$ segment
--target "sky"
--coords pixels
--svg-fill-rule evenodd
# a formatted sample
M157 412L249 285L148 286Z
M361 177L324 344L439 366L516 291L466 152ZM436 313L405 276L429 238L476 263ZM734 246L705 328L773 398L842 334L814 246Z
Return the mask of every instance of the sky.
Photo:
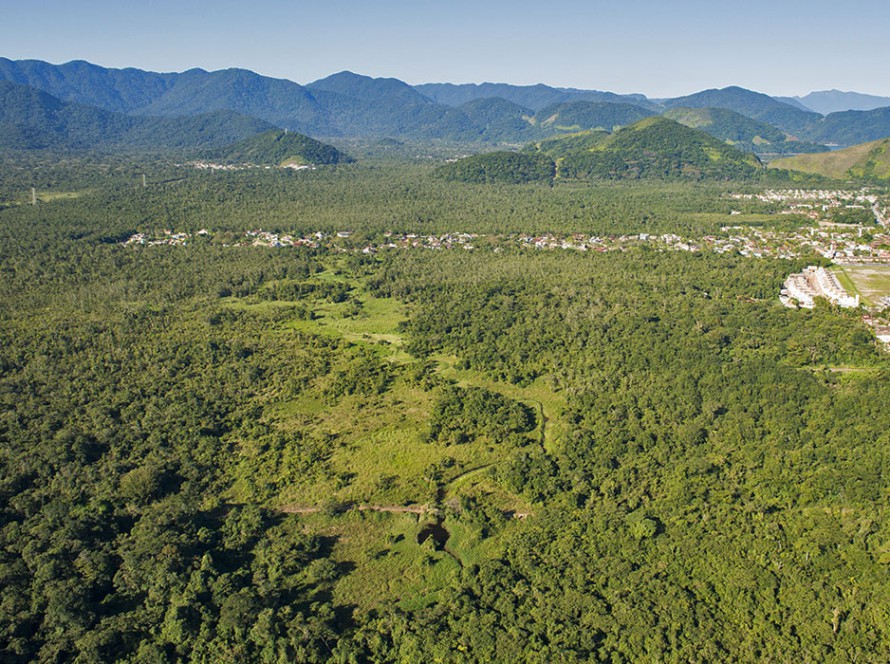
M736 85L773 95L801 96L816 90L837 89L890 96L890 3L885 0L559 0L250 0L175 0L0 0L0 58L45 60L56 64L81 59L106 67L174 72L196 67L211 70L238 67L304 84L343 70L376 77L394 77L412 84L431 82L505 82L519 85L536 84L645 94L652 98L678 96L705 89Z

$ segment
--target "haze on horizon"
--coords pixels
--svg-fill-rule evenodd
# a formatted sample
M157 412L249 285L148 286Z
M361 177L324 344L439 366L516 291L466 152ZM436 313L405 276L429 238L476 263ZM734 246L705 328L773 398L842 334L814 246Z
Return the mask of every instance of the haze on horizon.
M178 72L195 67L211 70L238 67L304 84L343 70L376 77L394 77L412 84L431 82L503 82L518 85L542 84L668 97L735 85L774 95L804 95L811 91L833 89L890 96L890 83L885 64L890 58L890 46L880 33L870 36L869 26L890 25L890 4L876 0L850 0L843 5L827 0L750 1L717 3L703 0L678 0L672 4L648 0L558 0L547 5L527 0L494 0L480 5L466 0L403 0L306 2L217 0L209 11L206 3L188 0L141 3L99 0L84 5L63 0L43 0L7 6L0 27L1 56L13 59L37 59L58 63L81 59L106 67Z

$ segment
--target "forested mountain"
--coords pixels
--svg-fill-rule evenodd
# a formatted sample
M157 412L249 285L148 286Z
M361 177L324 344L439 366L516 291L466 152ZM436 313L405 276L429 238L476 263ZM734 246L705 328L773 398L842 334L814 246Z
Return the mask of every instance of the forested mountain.
M821 142L844 145L852 145L876 140L890 136L890 106L867 111L846 111L829 114L810 134L813 139Z
M741 179L753 177L762 170L762 165L754 155L742 152L711 136L666 118L650 117L619 131L590 149L567 154L560 162L559 177L578 179Z
M777 160L770 165L780 168L822 175L833 178L841 179L890 180L890 138L883 139L823 154L800 155Z
M480 138L484 140L511 142L524 142L532 139L540 134L540 129L534 126L533 121L534 111L502 98L494 97L476 99L463 104L457 108L465 114L475 128L478 128Z
M208 152L206 156L211 159L233 164L246 164L283 166L296 165L329 165L352 162L352 159L332 146L320 142L301 134L274 129L238 142L215 151Z
M306 88L290 81L262 76L244 69L231 69L209 72L197 68L176 75L168 89L150 103L130 111L137 114L168 116L190 115L223 109L231 110L256 117L275 125L312 133L325 130L330 124L326 111Z
M544 130L557 130L563 132L574 132L593 129L603 129L610 132L617 127L632 124L655 113L639 106L623 103L580 101L575 101L546 107L535 115L537 125Z
M762 154L782 154L808 152L823 152L829 149L824 146L796 140L777 128L766 123L757 121L735 112L722 108L687 108L677 107L665 111L663 116L704 132L729 143L740 150Z
M330 115L329 130L334 135L361 136L395 136L460 140L472 140L473 135L478 133L466 115L458 110L434 103L406 84L395 79L373 78L348 72L342 72L309 84L307 88Z
M878 110L866 115L833 114L828 118L762 94L736 87L703 91L689 96L653 102L640 95L618 95L614 93L545 86L514 86L506 84L426 84L413 87L394 78L371 78L350 72L338 73L304 86L291 81L266 77L244 69L212 71L193 69L180 73L155 73L132 69L108 69L80 61L55 66L44 62L0 59L0 79L33 87L65 101L95 106L107 111L136 115L169 117L202 114L225 110L255 117L273 125L315 136L377 138L397 137L421 140L474 141L520 143L564 131L627 125L645 116L675 108L725 109L776 128L801 141L847 145L890 136L887 114ZM756 141L747 144L744 135L767 140L775 153L816 147L767 139L764 126L729 127L725 117L707 124L715 136L731 136L742 147L763 152ZM524 118L535 116L534 130Z
M0 147L22 150L45 149L81 150L85 149L138 148L143 149L207 147L224 145L271 128L267 122L226 110L180 118L154 118L129 116L81 104L64 102L53 96L26 86L0 80Z
M542 84L527 86L520 86L498 83L466 84L438 83L415 85L415 89L436 102L452 106L460 106L470 101L493 97L499 97L528 108L536 112L546 107L573 101L581 101L629 103L648 108L658 107L641 95L621 95L609 92L564 88L556 88Z
M666 108L725 108L750 118L770 124L790 134L798 136L807 136L809 131L818 123L821 117L818 113L804 111L794 106L778 101L767 95L733 86L722 89L712 89L686 96L663 101Z
M0 79L30 86L55 96L64 101L80 103L122 113L130 113L147 106L164 95L181 74L163 74L131 68L121 69L109 69L83 61L74 61L59 65L37 60L25 60L15 61L0 57Z

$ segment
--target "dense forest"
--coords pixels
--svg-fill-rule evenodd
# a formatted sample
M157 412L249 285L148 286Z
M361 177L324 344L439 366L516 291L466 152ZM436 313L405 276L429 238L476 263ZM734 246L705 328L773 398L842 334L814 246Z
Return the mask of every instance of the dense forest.
M785 309L776 296L785 277L820 258L762 259L709 252L666 251L640 246L602 253L522 248L478 238L470 249L363 248L392 234L720 234L732 210L736 223L785 224L763 203L728 196L756 189L751 180L619 182L454 183L437 176L434 166L371 162L301 171L261 170L207 173L157 160L3 158L0 203L0 649L8 662L568 662L713 661L878 662L890 660L890 519L887 510L889 365L860 314L820 303L811 311ZM256 229L326 238L312 247L235 246L235 240ZM122 245L133 233L191 233L182 245Z

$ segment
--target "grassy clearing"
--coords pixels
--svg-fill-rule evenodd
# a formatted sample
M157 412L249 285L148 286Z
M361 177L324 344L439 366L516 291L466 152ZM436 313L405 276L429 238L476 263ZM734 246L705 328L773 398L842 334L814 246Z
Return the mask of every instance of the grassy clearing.
M288 518L300 518L310 531L334 539L333 559L351 572L340 580L334 589L334 599L338 604L355 606L366 612L385 603L398 602L417 607L435 600L435 591L448 585L460 571L460 564L444 551L435 551L430 540L422 545L416 542L422 525L414 515L350 512L332 517L315 514Z
M48 191L37 191L37 198L39 202L51 202L77 199L90 192L87 191L72 191L64 192L60 191L56 192Z
M478 371L457 369L459 358L449 355L439 354L431 357L439 363L439 372L443 378L454 381L462 387L472 386L481 387L498 392L510 398L524 403L534 409L539 424L532 434L542 441L548 451L552 451L564 437L567 431L562 415L566 406L565 396L552 389L546 376L540 377L527 387L522 387L492 380Z
M884 265L844 265L835 270L842 285L853 293L858 293L864 304L875 306L881 297L890 297L890 266Z
M864 305L870 305L871 303L859 290L856 285L847 273L841 268L837 268L832 271L837 275L838 281L847 293L860 295L860 299Z
M321 513L288 516L300 520L307 530L332 539L332 554L335 561L349 572L341 578L335 587L334 593L337 603L355 607L362 613L394 602L405 608L418 608L436 602L438 592L455 581L462 567L481 562L496 554L499 535L521 527L521 522L504 517L493 531L483 531L481 527L460 515L450 513L441 524L450 534L444 550L436 551L430 539L420 545L417 537L429 521L411 514L401 514L352 511L334 516Z

